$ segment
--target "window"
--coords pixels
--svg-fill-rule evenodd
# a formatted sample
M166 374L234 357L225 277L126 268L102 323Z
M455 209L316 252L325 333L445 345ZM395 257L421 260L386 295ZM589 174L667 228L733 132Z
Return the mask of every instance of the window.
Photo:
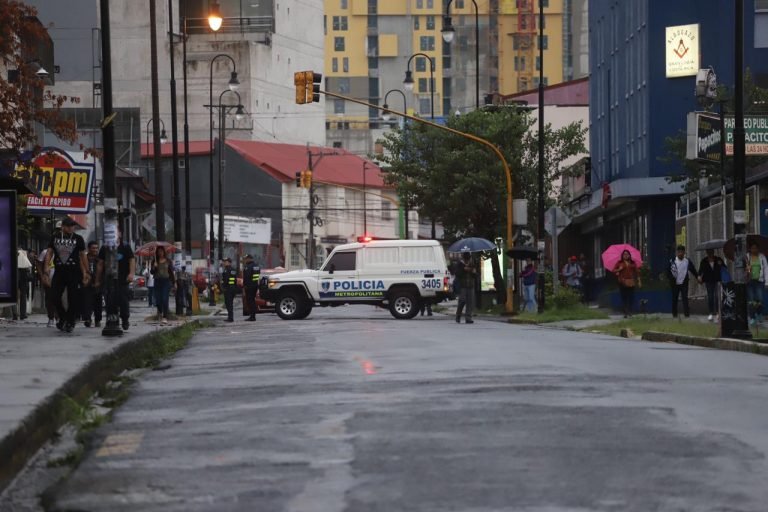
M768 48L768 0L755 0L755 11L754 44L755 48Z
M343 31L347 31L348 29L348 17L346 16L341 16L341 30Z
M418 92L420 93L424 93L429 92L428 87L428 80L425 78L419 78L418 81Z
M367 46L368 56L378 56L379 52L378 47L378 36L368 36L367 41Z
M338 91L341 94L346 94L350 92L350 79L347 77L341 77L337 79L337 83Z
M304 244L296 243L291 243L291 252L290 263L291 267L302 267L301 261L302 257L301 250L301 246Z
M356 270L356 252L336 252L331 258L323 267L323 271L329 272L332 271L336 272L341 271L352 271Z
M420 51L435 51L435 36L420 36Z
M428 9L432 9L434 6L433 0L427 0L427 7Z
M338 58L334 58L336 57L332 58L332 72L338 72Z
M445 69L451 68L451 45L443 41L442 46L443 64L442 64Z
M548 49L548 35L544 35L540 36L540 48L545 50Z
M416 3L416 8L419 9L423 9L423 0L417 0Z
M539 85L539 78L540 77L536 76L533 79L533 87L538 89ZM542 83L544 87L548 87L548 77L545 76Z
M435 28L435 16L427 16L426 19L426 26L427 30L434 30Z
M343 9L347 9L348 7L348 0L340 0L340 8Z
M343 37L334 37L334 47L335 51L345 51L345 38Z
M520 38L516 35L514 36L513 37L513 48L514 50L518 50L520 47Z
M418 16L414 16L414 30L419 30L420 28L420 17Z
M335 99L334 102L334 114L344 114L345 112L345 100Z
M349 72L349 59L348 57L344 57L343 60L343 72Z
M332 26L333 30L337 31L340 30L340 16L333 16L333 22Z
M370 15L374 15L378 13L378 0L368 0L368 14Z
M420 57L416 57L415 66L415 70L418 72L425 72L427 71L426 64L426 59L423 57L418 56Z
M456 0L456 8L459 9L463 9L465 6L464 0Z
M323 19L323 23L324 35L327 35L327 16L324 15Z
M422 115L430 115L431 113L431 102L430 98L420 98L419 101L419 113Z
M388 200L382 199L381 204L381 216L382 220L390 220L392 219L392 215L390 202Z
M332 147L335 148L343 148L342 141L335 141L332 143Z
M535 68L538 72L541 68L541 60L539 56L536 56L535 64Z

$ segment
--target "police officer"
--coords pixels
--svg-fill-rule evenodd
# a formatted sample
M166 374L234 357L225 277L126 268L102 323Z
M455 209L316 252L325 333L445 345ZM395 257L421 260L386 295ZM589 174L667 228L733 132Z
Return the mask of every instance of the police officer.
M228 315L227 322L233 322L233 308L234 298L237 292L237 273L231 266L232 261L230 257L223 260L224 267L221 278L224 295L225 303Z
M249 254L245 256L245 264L243 276L243 284L245 288L246 300L247 308L250 315L245 321L256 321L255 315L257 310L256 301L256 296L260 279L260 267L256 265L252 256Z

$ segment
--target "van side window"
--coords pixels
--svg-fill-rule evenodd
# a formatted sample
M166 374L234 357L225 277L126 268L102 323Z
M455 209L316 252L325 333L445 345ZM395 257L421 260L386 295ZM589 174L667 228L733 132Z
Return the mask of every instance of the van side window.
M332 256L323 268L324 271L330 271L332 268L334 272L342 271L352 271L356 270L356 252L338 252Z

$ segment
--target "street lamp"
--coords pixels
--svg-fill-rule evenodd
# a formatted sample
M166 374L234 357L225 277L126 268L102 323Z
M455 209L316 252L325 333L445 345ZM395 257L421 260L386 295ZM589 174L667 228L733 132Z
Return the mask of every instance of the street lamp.
M210 263L209 274L211 274L215 260L214 255L214 231L213 224L214 202L214 181L213 142L213 69L215 61L220 58L224 58L229 59L233 68L228 85L230 90L236 89L239 84L237 77L235 60L230 56L226 54L217 54L210 60L209 93L209 142L210 146L209 163L209 215L210 219L209 234L210 247L209 248L209 259ZM212 281L209 277L209 305L215 306L215 299L213 295L212 285ZM211 24L212 30L215 26ZM218 4L214 4L215 9Z
M150 146L149 141L149 137L151 132L150 125L154 119L150 117L146 124L146 145L147 155L149 155L149 150ZM167 135L165 129L163 120L159 119L161 127L160 141L162 145L168 142ZM147 173L147 179L149 179L149 173ZM147 168L149 168L149 164L147 164ZM157 169L154 170L157 172Z
M387 99L390 93L394 92L398 93L402 96L403 100L403 112L407 112L407 102L405 94L401 90L397 89L394 89L387 91L384 97L384 102L383 107L384 111L382 114L382 119L385 121L389 121L392 119L392 115L389 111L389 106L387 103ZM412 84L412 78L411 81Z
M479 42L479 12L478 5L475 0L472 0L475 12L475 49L476 87L476 109L479 109L480 105L480 87ZM443 28L441 31L442 37L445 43L449 44L454 40L455 34L455 29L452 24L449 14L451 4L453 0L448 0L445 9L445 15L443 19Z
M410 68L412 60L416 57L419 56L426 58L430 65L430 89L431 111L431 119L434 119L434 77L435 67L434 62L431 57L430 57L424 53L419 52L412 55L407 62L407 69L405 74L405 78L403 83L406 89L413 92L414 86L414 80Z
M209 26L214 32L218 31L222 27L223 19L220 13L220 6L218 1L215 1L211 7L209 11L208 20Z
M173 0L168 0L168 12L171 23L170 38L171 44L170 53L170 95L171 117L172 147L172 188L174 242L178 250L181 250L182 231L181 224L181 209L179 185L178 131L177 106L175 70L175 54L172 43L173 39L172 23L173 17Z
M223 175L224 159L223 154L225 146L226 128L225 130L226 115L231 109L236 108L236 119L240 120L245 116L245 112L239 93L230 89L226 89L220 94L217 106L219 115L219 143L218 194L218 245L219 259L223 258L224 224L223 197ZM231 93L236 95L238 99L238 105L230 105L222 104L222 98L226 93Z

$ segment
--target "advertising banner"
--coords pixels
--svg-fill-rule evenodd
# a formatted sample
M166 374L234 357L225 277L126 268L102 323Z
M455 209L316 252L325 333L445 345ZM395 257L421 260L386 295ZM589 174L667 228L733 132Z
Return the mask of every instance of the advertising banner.
M721 137L719 115L705 112L692 112L687 115L687 145L686 158L715 163L720 163L720 151ZM768 116L745 116L744 121L746 149L746 155L752 156L759 155L768 155ZM733 116L726 116L724 120L725 128L725 147L727 156L733 156L735 120Z
M699 24L686 25L666 27L665 37L666 55L666 78L673 78L691 76L696 76L700 68Z
M746 155L768 155L768 116L751 116L747 115L744 119L746 150ZM726 116L725 120L726 138L726 155L733 155L734 138L733 133L735 126L735 118L731 116Z
M86 213L90 210L92 188L95 177L95 164L91 162L76 161L70 153L54 148L44 148L39 155L35 156L30 162L18 162L13 176L24 180L39 192L39 196L29 195L27 199L27 210L33 214L48 214L53 208L58 213L71 214Z
M12 191L0 191L0 303L15 303L17 299L17 259L16 236L16 193Z
M224 240L227 242L235 242L253 244L267 245L271 243L271 218L251 218L247 217L224 215ZM218 228L219 216L214 213L214 234L218 237ZM206 240L210 231L210 217L207 213L205 216L206 228Z

